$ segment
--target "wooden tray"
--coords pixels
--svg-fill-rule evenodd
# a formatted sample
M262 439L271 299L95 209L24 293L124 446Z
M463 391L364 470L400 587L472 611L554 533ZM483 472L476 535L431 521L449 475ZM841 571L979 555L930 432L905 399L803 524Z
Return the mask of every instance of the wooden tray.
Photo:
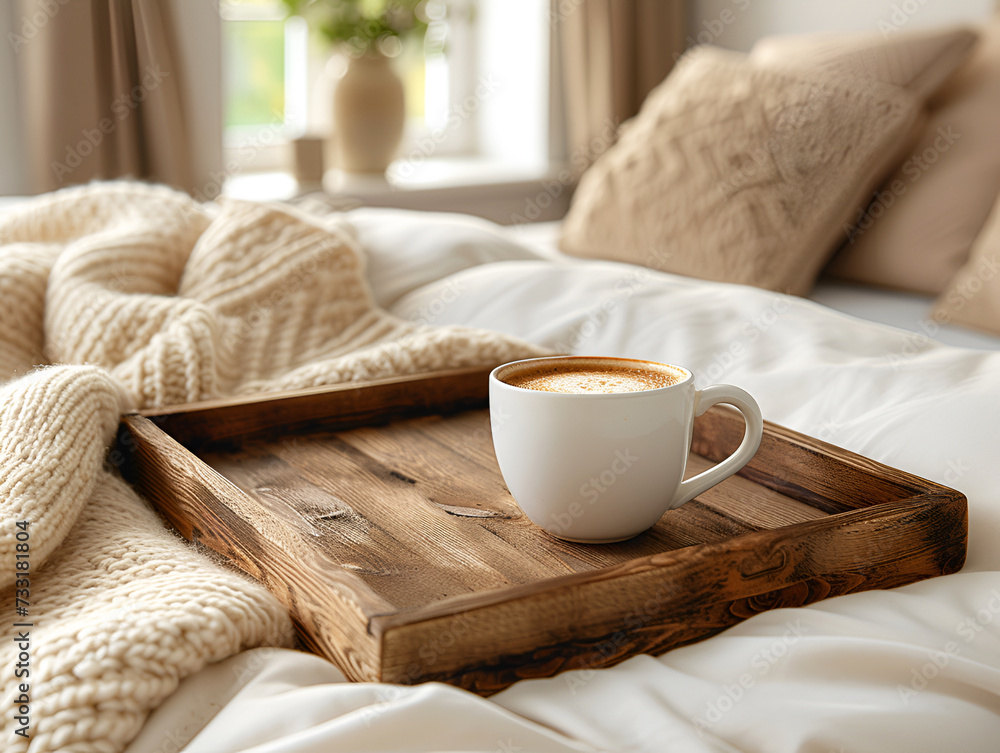
M209 547L266 585L290 609L308 646L336 663L351 680L409 683L440 679L487 695L526 677L550 676L566 669L606 667L638 653L656 653L706 638L760 611L803 605L844 593L901 585L961 569L967 550L967 504L963 494L772 424L766 424L761 448L745 470L662 518L654 529L628 542L587 546L555 540L524 518L505 488L493 452L486 407L488 370L466 370L238 401L205 403L124 418L119 438L129 477L187 539ZM689 475L729 454L742 437L743 421L729 409L714 409L696 421Z

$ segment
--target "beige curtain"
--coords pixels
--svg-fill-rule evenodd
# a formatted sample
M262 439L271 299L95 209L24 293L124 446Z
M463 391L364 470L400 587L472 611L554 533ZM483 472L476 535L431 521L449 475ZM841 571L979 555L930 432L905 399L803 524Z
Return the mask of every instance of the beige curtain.
M669 72L685 45L686 19L684 0L552 0L553 39L561 54L567 145L571 164L578 167L607 148L613 139L616 127L636 113L645 97Z
M31 21L26 29L33 34L14 40L19 78L27 174L34 193L99 179L127 177L157 181L194 192L191 152L181 94L184 85L169 15L157 0L72 0L64 3L53 0L17 0L19 18Z

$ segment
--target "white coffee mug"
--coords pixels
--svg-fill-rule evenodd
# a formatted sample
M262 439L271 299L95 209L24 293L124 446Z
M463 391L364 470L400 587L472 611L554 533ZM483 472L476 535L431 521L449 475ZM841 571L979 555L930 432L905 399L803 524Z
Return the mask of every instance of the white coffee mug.
M744 390L731 385L715 385L696 391L692 372L679 366L630 359L566 356L512 362L494 369L489 378L490 412L494 446L501 473L514 500L531 521L558 538L582 543L609 543L628 539L652 527L667 511L679 507L741 469L758 450L764 428L757 401ZM664 372L676 381L668 386L631 392L577 393L544 391L511 385L505 381L518 373L550 365L627 367ZM741 444L729 458L688 480L683 479L693 434L693 420L718 402L732 405L742 413L747 427Z

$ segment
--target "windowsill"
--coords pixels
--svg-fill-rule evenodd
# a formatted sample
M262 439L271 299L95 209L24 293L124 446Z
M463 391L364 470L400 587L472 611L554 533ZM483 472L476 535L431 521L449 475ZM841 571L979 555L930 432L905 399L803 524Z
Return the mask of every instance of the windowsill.
M337 200L342 205L393 207L406 209L469 213L505 224L558 219L565 214L575 183L564 165L544 167L517 166L481 159L437 158L427 160L418 165L401 161L390 166L386 176L351 175L336 170L326 171L322 185L301 185L289 173L275 172L239 175L230 178L223 191L223 195L257 201L279 201L319 192Z
M251 201L284 201L294 198L301 193L298 181L290 173L278 171L251 172L230 176L223 187L221 195L226 197Z
M395 161L387 171L386 180L392 188L399 190L420 190L467 186L476 186L544 179L554 174L552 168L546 165L519 165L481 158L445 157L425 160L418 163L406 160ZM337 171L330 171L326 178L351 177Z

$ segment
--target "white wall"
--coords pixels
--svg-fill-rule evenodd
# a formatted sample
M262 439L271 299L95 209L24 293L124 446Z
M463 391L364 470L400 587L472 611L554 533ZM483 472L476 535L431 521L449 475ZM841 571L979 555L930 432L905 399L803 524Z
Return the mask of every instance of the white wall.
M911 30L931 26L980 20L989 16L997 6L995 0L687 0L689 16L688 31L689 43L709 43L735 50L748 51L761 36L828 31L853 31L890 32L894 30Z

